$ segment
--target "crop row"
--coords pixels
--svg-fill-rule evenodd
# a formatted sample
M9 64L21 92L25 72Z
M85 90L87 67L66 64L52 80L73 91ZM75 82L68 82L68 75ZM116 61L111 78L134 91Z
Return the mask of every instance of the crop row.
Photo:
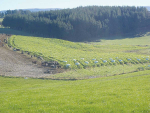
M126 57L119 58L117 57L113 59L114 58L108 58L102 59L104 58L95 59L97 58L90 59L82 58L78 59L74 59L67 61L63 61L63 63L60 63L64 65L64 68L81 68L96 67L104 66L113 65L117 65L132 64L146 63L150 63L150 61L149 56L146 57L140 57L142 58L138 57L139 58L135 57L131 57L133 58L129 57L125 58Z

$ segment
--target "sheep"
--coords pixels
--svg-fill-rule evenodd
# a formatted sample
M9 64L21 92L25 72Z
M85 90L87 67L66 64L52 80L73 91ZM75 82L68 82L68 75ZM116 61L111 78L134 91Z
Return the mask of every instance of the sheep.
M137 59L139 61L142 59Z
M116 60L112 60L110 61L114 63L115 61Z
M70 64L66 64L66 66L67 68L71 66Z
M103 60L103 63L106 63L107 61L108 60Z
M87 64L89 64L89 62L87 61L84 62Z
M94 62L95 64L99 62L97 61Z
M122 62L121 58L119 61L120 62Z
M76 64L75 62L75 65L79 65L81 64L77 62Z

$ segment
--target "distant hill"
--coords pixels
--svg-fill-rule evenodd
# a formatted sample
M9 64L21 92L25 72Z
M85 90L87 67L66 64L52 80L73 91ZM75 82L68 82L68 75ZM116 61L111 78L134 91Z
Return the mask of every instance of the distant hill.
M34 9L22 9L24 10L28 10L32 12L45 11L56 10L60 10L60 8L52 8L40 9L36 8Z
M42 9L38 8L34 8L32 9L20 9L23 10L28 10L32 12L47 11L54 10L61 10L61 8L48 8ZM150 11L150 6L143 6L145 7L149 10L147 11ZM3 13L7 11L8 10L4 10L0 11L1 14L3 11ZM18 8L17 10L19 10Z
M44 9L34 8L32 9L15 9L18 10L25 10L23 11L28 10L30 11L33 12L45 11L56 10L60 10L60 8L46 8ZM1 11L0 12L1 14L3 12L3 13L7 11L8 10L5 10Z

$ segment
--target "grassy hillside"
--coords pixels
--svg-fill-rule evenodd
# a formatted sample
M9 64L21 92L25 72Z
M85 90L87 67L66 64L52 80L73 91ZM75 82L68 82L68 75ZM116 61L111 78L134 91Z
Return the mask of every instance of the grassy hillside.
M116 45L134 45L132 46L141 45L150 45L150 35L149 37L150 33L148 33L143 36L139 37L132 37L128 38L127 36L127 38L123 38L115 37L113 38L115 39L105 39L99 41L101 42L91 43L93 44L108 45L113 45L111 44ZM116 39L114 38L118 38L119 39Z
M149 88L150 84L150 71L141 71L136 73L107 77L94 79L75 81L61 81L43 80L27 78L16 78L0 77L0 112L12 112L10 113L17 112L30 112L34 113L41 112L62 113L63 112L68 113L72 112L73 113L80 113L78 112L86 113L88 112L93 113L97 113L102 112L106 113L110 112L115 113L127 113L134 112L139 113L143 112L146 113L150 112L149 108L150 100L150 92Z
M126 63L129 62L128 59L129 58L133 60L133 63L141 63L136 59L138 58L142 60L141 62L147 62L146 61L147 55L141 54L137 54L134 52L128 52L131 51L138 51L148 49L150 48L150 36L143 37L131 39L117 40L109 41L102 40L102 42L98 43L93 43L89 44L83 43L76 43L68 41L57 39L41 38L37 37L13 36L9 39L9 43L12 47L18 48L24 51L28 51L32 53L45 58L45 60L58 60L60 63L65 65L66 63L63 63L63 61L67 61L67 64L71 64L71 68L76 68L78 67L74 64L77 62L81 63L80 67L85 67L86 65L85 61L89 62L88 66L90 67L92 66L113 65L113 63L120 64L119 59L122 60L122 63ZM102 61L107 60L106 64ZM139 46L144 44L148 46ZM117 62L112 62L112 60L114 60ZM93 62L98 61L97 64ZM74 60L72 59L76 59L76 61ZM131 44L132 41L132 46Z
M94 77L109 76L123 73L127 73L135 71L138 71L138 68L147 68L150 63L149 54L150 56L150 36L148 36L133 38L120 39L112 40L101 40L101 42L85 43L76 43L68 41L58 39L50 38L52 39L46 38L35 37L23 36L18 36L14 35L9 39L8 44L10 45L21 50L30 52L31 55L34 55L42 57L47 61L57 61L61 64L62 68L67 69L65 73L63 73L48 77L48 78L55 79L81 79Z
M20 36L13 35L7 43L15 48L18 48L24 51L29 51L31 55L35 54L35 55L43 57L46 61L57 60L65 69L67 64L71 64L66 71L66 72L49 76L46 78L57 79L66 79L64 80L34 79L25 77L26 78L6 77L0 76L0 112L30 112L35 113L40 112L63 113L61 112L70 113L88 113L86 112L95 113L105 113L109 112L116 113L121 113L119 112L127 113L134 112L139 113L143 112L146 113L150 112L149 106L150 102L150 92L149 88L150 84L150 61L149 57L150 53L150 36L139 37L135 38L120 39L112 40L101 40L101 42L83 43L76 43L63 40L42 38L38 37ZM84 79L87 78L86 80L74 80L77 79ZM88 60L89 64L84 63ZM80 63L80 65L75 65L76 63ZM67 79L75 79L73 80L65 80ZM129 73L127 74L120 74L122 73ZM104 62L105 59L108 62ZM95 61L99 61L96 64ZM115 60L115 62L111 61Z

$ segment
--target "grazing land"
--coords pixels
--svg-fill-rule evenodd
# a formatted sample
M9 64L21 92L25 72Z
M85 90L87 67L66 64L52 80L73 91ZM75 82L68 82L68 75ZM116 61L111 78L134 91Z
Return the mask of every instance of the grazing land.
M119 112L128 113L132 112L141 113L146 113L150 112L149 106L150 102L150 92L149 88L150 84L150 70L145 70L147 71L143 71L127 74L108 77L98 78L86 80L69 81L55 80L38 79L26 78L1 77L0 78L0 112L30 112L35 113L40 112L63 113L61 112L70 113L70 112L75 113L81 112L84 113L91 112L97 113L101 112L108 113L106 112L121 113Z
M150 36L148 35L141 37L111 40L101 40L100 42L96 42L76 43L58 39L50 39L37 37L23 36L14 35L9 38L8 45L12 47L10 48L4 45L4 47L0 47L0 63L2 63L0 72L6 72L0 75L8 75L6 76L0 76L0 112L31 112L35 113L40 112L47 112L58 113L63 112L67 113L72 112L72 113L79 112L93 112L97 113L102 112L134 112L139 113L143 112L146 113L150 112L149 107L150 101L149 97L150 92L149 88L150 84L150 64L149 60L150 50ZM32 60L37 58L31 58L31 55L41 56L46 61L58 61L62 67L66 71L62 73L52 74L44 74L44 70L50 67L41 67L40 65L36 65L32 64ZM21 54L21 51L28 51L29 55L27 54ZM86 60L90 63L86 66L88 67L84 66ZM50 79L65 79L63 80L48 80ZM20 51L13 51L15 47L15 49L20 49ZM1 36L1 40L7 38L5 37ZM74 65L78 62L81 65ZM68 67L66 67L67 64L72 64ZM103 60L108 60L104 64ZM34 78L41 78L43 79L33 79ZM115 60L115 63L110 61ZM123 62L119 62L120 59ZM99 63L95 63L96 60ZM85 80L78 80L83 79Z
M104 7L90 6L85 8L81 7L70 10L68 9L54 11L34 13L30 14L30 12L22 11L14 12L12 10L10 15L0 19L0 45L0 113L9 112L14 113L36 113L40 112L44 113L48 112L53 113L90 113L128 113L132 112L141 113L146 113L150 112L150 49L150 39L149 24L150 20L148 11L143 7L138 8L134 7ZM72 41L86 41L84 42L70 42ZM34 37L38 35L43 37ZM87 42L92 40L96 42ZM58 39L49 37L57 37ZM15 16L11 13L16 13ZM120 35L123 37L116 37Z
M52 61L56 61L62 66L60 67L67 70L63 73L48 76L47 78L56 79L79 79L92 78L105 76L109 76L136 71L140 68L145 68L149 66L150 61L149 57L150 53L150 36L148 34L142 37L130 38L123 39L109 40L102 40L98 42L76 43L68 41L57 39L51 38L46 38L34 37L13 35L8 41L8 45L12 47L11 49L16 48L14 49L19 49L20 51L24 51L28 52L32 56L41 57L43 62L44 61L48 62Z

